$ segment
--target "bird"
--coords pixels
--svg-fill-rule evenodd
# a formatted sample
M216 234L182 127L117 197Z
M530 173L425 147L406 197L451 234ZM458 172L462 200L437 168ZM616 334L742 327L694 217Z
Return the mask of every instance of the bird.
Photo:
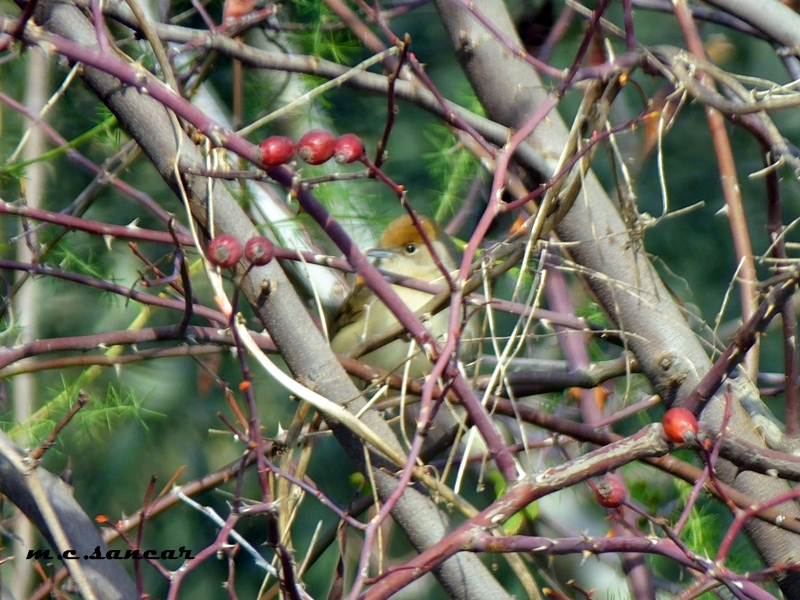
M444 283L444 278L410 215L406 214L392 221L384 231L377 246L365 252L379 269L430 283ZM365 340L385 330L398 322L392 312L380 301L363 281L358 280L334 316L331 331L331 349L338 354L348 354ZM419 378L431 372L433 366L415 342L400 338L360 357L362 362L387 371ZM459 250L450 237L441 230L432 219L420 215L419 222L441 263L451 273L457 270L461 259ZM449 328L450 310L445 309L434 315L421 315L423 322L440 344L445 340ZM434 296L425 292L395 284L391 287L410 310L418 311ZM462 330L461 339L465 342L460 353L461 358L469 357L475 348L478 330L477 319L471 318Z

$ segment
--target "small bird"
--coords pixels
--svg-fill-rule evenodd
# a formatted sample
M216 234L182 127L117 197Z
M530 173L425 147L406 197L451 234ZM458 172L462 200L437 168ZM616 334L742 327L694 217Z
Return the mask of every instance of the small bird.
M444 278L440 269L435 263L423 239L409 215L404 215L392 221L381 236L378 246L365 252L379 268L392 273L432 283L443 282ZM346 354L368 339L398 322L392 313L363 282L358 281L337 312L333 320L331 346L335 353ZM431 371L433 365L413 341L398 339L361 357L361 361L390 372L404 373L405 364L411 355L408 373L412 377L421 377ZM443 265L450 272L457 270L460 253L451 239L428 217L419 217L422 227ZM393 284L394 291L411 310L417 311L434 297L428 293ZM448 332L450 311L445 309L427 319L424 323L438 341L442 342ZM474 348L477 337L477 322L472 318L463 330L461 339L468 343L462 347L462 357Z

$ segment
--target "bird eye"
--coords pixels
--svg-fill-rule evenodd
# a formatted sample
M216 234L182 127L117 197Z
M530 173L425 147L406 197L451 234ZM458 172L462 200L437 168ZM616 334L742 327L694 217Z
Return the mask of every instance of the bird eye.
M406 254L411 255L415 253L417 249L417 245L409 243L405 246L405 250Z

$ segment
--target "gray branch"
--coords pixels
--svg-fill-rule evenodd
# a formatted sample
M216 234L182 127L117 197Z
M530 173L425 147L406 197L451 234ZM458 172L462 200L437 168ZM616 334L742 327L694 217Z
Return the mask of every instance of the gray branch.
M303 304L277 262L273 261L268 266L252 270L242 288L296 379L314 391L357 412L365 405L364 399L350 402L359 393L313 324ZM174 128L175 121L161 104L100 70L87 67L83 70L83 80L116 116L121 124L137 142L170 187L180 196L180 182L175 179L174 164L180 151L180 166L201 169L204 165L203 156L184 132ZM422 491L409 487L391 515L420 552L446 536L450 527L449 520ZM433 574L452 597L457 599L508 598L508 594L475 555L461 554L443 563ZM44 3L37 11L37 22L47 30L91 48L97 48L95 30L78 8L71 4ZM216 230L246 240L258 234L251 221L221 183L213 182L214 223ZM202 228L208 227L209 181L203 177L183 175L182 184L188 195L193 216ZM376 490L383 499L387 498L395 488L394 467L385 463L375 454L371 459ZM350 457L362 470L366 469L362 442L349 431L332 422L331 428ZM367 411L359 418L379 436L400 448L400 444L386 422L374 411ZM261 283L269 280L271 292L259 306Z
M76 559L63 561L69 569L73 563L79 564L95 598L113 600L135 600L139 598L135 585L118 560L84 560L84 556L92 555L97 547L104 557L108 549L95 526L74 498L71 489L61 479L41 468L37 468L36 473L47 500L69 545L67 549L75 551ZM58 546L43 514L35 493L31 490L29 478L14 465L12 460L2 454L0 458L0 492L19 508L47 540L57 554ZM12 448L22 456L22 451L15 448L12 441L0 431L0 437L3 448ZM23 556L17 559L26 560Z
M623 333L624 340L653 386L668 406L681 403L710 368L711 362L643 251L632 240L615 204L591 172L586 177L581 195L557 229L560 238L570 244L570 253L605 310ZM464 3L453 0L437 0L437 5L455 51L490 119L512 128L520 128L545 100L548 88L529 64L516 57L467 10ZM795 563L800 559L800 537L766 524L750 520L747 531L767 565ZM535 164L524 165L536 178L549 178L553 173L556 159L567 142L568 129L559 115L553 111L536 129L528 141L552 166L550 172L540 173ZM789 490L787 482L750 472L740 473L728 463L721 463L719 474L722 480L757 499L771 498ZM521 44L505 5L498 0L487 0L477 5L488 20L521 49ZM737 402L730 428L746 441L763 447L764 443L749 416ZM703 410L703 418L712 428L720 428L725 401L715 396ZM778 11L778 1L713 2L717 5L746 5L753 13ZM787 598L800 598L800 576L791 573L779 582ZM733 387L736 400L757 398L757 390L751 384L738 383ZM800 512L794 502L780 506L790 518L798 518ZM742 11L737 16L755 25ZM800 35L800 28L794 28L794 40Z

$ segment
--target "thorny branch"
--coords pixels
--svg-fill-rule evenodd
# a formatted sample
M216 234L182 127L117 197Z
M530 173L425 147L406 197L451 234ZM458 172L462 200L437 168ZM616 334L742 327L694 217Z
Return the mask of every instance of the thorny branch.
M790 335L796 328L785 308L800 281L800 273L787 258L784 246L775 256L782 262L772 288L756 312L739 330L732 343L712 367L698 359L694 351L649 353L642 348L652 340L621 296L636 296L640 311L671 305L670 296L656 286L655 294L640 289L610 268L586 258L586 252L598 256L609 250L618 231L602 221L590 168L593 153L605 141L604 135L632 129L653 119L655 113L643 108L638 117L615 127L608 120L615 94L640 72L658 74L680 93L758 131L762 142L774 158L768 164L770 186L781 163L800 173L799 151L785 139L767 113L798 106L800 95L791 87L739 77L681 49L664 46L638 48L633 6L660 4L651 2L623 1L624 53L601 64L588 66L580 62L593 37L612 30L603 14L605 2L591 16L590 30L569 69L561 70L526 53L490 2L484 8L466 2L450 2L483 26L485 47L460 39L476 56L491 42L553 80L560 90L516 120L499 116L503 111L478 89L478 95L488 108L489 120L450 103L403 41L403 55L388 75L353 71L343 84L387 95L390 116L371 171L406 199L402 185L380 170L389 132L400 124L395 121L395 101L414 102L474 139L484 152L496 159L490 210L484 213L478 233L469 241L468 258L502 212L534 210L530 200L545 194L538 217L556 215L550 226L532 228L538 234L554 225L614 323L612 328L592 327L572 316L546 311L531 304L490 300L487 308L509 307L526 318L549 318L588 333L610 336L637 356L633 361L626 355L605 366L606 370L575 366L567 373L548 374L505 372L511 363L498 359L497 368L505 373L501 379L489 378L492 387L481 400L469 388L461 373L448 366L445 374L457 384L452 400L467 407L467 425L476 423L510 489L453 532L446 529L408 564L388 569L373 580L364 597L388 597L422 573L437 568L446 558L459 552L538 552L549 557L559 553L616 552L619 553L653 552L699 574L690 590L720 584L754 597L767 597L755 584L760 578L774 578L797 568L791 563L767 557L770 567L757 575L743 576L687 550L667 525L664 538L646 538L639 531L607 540L500 535L497 528L533 501L636 460L658 465L690 480L702 481L700 473L681 471L665 454L674 449L661 438L657 426L620 440L529 408L516 400L518 394L564 391L570 386L596 387L614 378L630 377L634 372L646 373L667 405L678 401L699 411L729 377L772 318L783 311ZM7 37L47 46L88 68L98 68L169 108L204 134L214 152L223 147L252 162L255 170L247 172L262 183L271 180L290 192L341 248L347 260L278 247L278 257L357 272L394 309L401 323L376 339L366 340L352 355L360 356L410 330L420 343L435 347L418 318L393 297L387 281L366 260L308 189L334 181L350 180L336 175L301 181L292 167L264 168L253 145L190 105L177 93L185 79L170 77L176 58L190 56L195 50L215 51L253 69L312 74L330 79L347 74L348 69L317 57L269 52L230 39L274 14L274 5L206 31L152 22L119 2L85 2L93 16L99 51L30 25L36 2L25 3L19 20L4 19L2 29ZM240 332L256 341L257 349L288 352L287 337L278 341L237 329L241 324L235 300L248 284L237 277L232 311L210 308L194 296L186 250L197 240L178 228L174 234L109 224L2 202L0 212L47 221L71 231L175 245L175 274L166 275L138 249L134 254L154 277L153 285L171 284L171 292L180 298L145 293L66 269L2 259L1 268L68 280L83 287L111 292L143 305L166 308L182 315L179 325L42 340L0 351L0 379L32 368L64 368L69 365L111 364L183 353L194 356L233 346L238 353L245 407L239 407L235 396L227 389L237 419L221 418L245 449L237 467L229 470L209 486L219 486L225 477L237 477L234 507L241 508L244 467L255 463L262 500L250 512L281 510L273 497L272 477L283 478L293 484L282 489L301 489L312 496L317 492L324 505L355 530L366 529L318 488L289 470L276 467L269 457L277 442L262 436L259 410L253 390L259 382L251 374ZM715 430L716 417L710 415L708 436L723 457L738 469L797 481L799 471L796 458L787 453L795 447L786 439L777 444L782 452L761 447L750 438ZM506 232L500 235L502 242L484 256L496 272L469 276L466 259L460 278L444 290L433 290L424 282L411 285L438 293L419 314L429 314L452 303L454 308L485 283L516 267L521 254L531 252L535 244L503 246L515 238ZM605 446L534 474L521 466L530 448L526 422ZM750 497L714 479L714 492L737 516L726 538L723 555L741 526L757 517L797 532L794 516L787 520L779 507L794 496L779 493L769 499ZM122 61L110 53L115 42L103 22L103 14L146 36L172 89L139 66ZM558 138L555 146L566 152L549 152L536 136L556 118L552 110L568 88L583 87L585 104L568 140ZM471 509L445 482L427 471L429 457L423 452L405 462L393 449L394 468L403 468L405 478L412 484L420 481L468 511ZM300 597L289 547L278 535L272 512L268 515L268 542L280 560L288 597ZM376 381L423 394L423 403L442 393L435 381L403 382L398 377L351 363L352 370ZM37 363L21 359L63 350L86 351L107 344L133 346L130 355L58 357ZM221 521L222 533L204 550L204 558L226 551L228 536L243 542L235 528L248 510ZM347 6L329 2L368 45L378 48L384 44ZM238 173L179 163L185 179L212 175L234 178ZM189 340L202 346L159 348L157 351L136 349L135 344L151 340L166 344ZM773 190L771 235L782 236L778 193ZM505 194L509 177L534 191L509 199ZM377 20L381 33L394 42L385 11L366 12ZM746 31L747 25L693 7L696 16L716 19ZM786 382L796 381L796 356L787 348ZM168 215L152 199L139 197L150 212L167 221ZM632 263L648 276L653 276L645 257L635 255ZM68 150L72 159L102 175L99 169L74 151ZM189 321L198 316L226 330L199 327ZM406 58L420 80L402 80ZM396 482L397 473L389 472L390 462L377 470L378 475ZM600 232L574 226L579 213L584 222L606 229ZM522 79L505 74L507 60L496 68L502 82ZM440 438L455 451L460 428L452 428L453 438ZM0 100L24 114L25 108L5 94ZM757 398L735 400L753 413ZM619 253L620 263L642 248L626 248ZM160 503L148 501L141 515L152 515ZM502 434L512 424L516 442L509 443ZM695 371L689 377L677 367L688 363ZM792 577L780 579L789 598ZM68 417L52 431L48 444L69 420ZM162 43L184 44L171 47L167 54L160 52ZM492 398L499 386L510 399ZM549 205L563 188L565 201ZM394 491L394 499L407 495L405 486ZM473 295L472 306L482 307L483 298ZM169 591L176 596L183 574ZM667 309L665 318L673 326L677 321ZM666 375L653 376L657 363ZM141 194L131 186L120 188L132 194ZM708 469L718 466L712 452ZM50 137L66 145L53 129ZM700 81L695 75L702 71L709 79ZM534 387L520 388L521 378ZM302 419L295 429L301 439ZM604 426L614 419L598 418Z

